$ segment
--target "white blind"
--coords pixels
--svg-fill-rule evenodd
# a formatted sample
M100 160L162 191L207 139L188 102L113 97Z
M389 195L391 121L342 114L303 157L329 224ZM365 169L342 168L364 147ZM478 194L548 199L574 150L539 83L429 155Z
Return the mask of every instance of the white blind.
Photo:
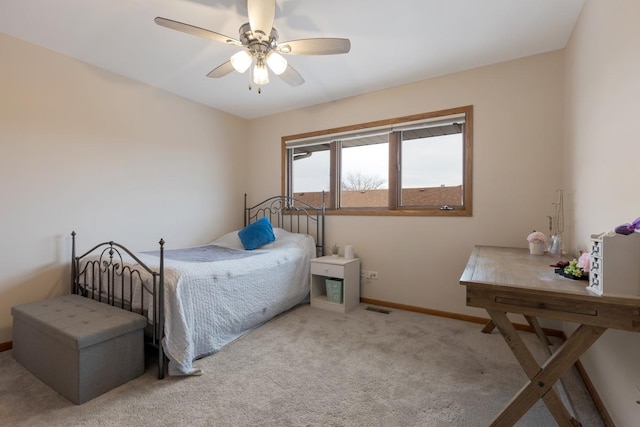
M455 123L462 124L465 122L465 113L458 114L414 121L359 129L349 131L332 133L324 135L289 140L285 142L286 149L325 144L335 141L342 141L379 135L384 135L396 131L404 131L434 127L450 125Z

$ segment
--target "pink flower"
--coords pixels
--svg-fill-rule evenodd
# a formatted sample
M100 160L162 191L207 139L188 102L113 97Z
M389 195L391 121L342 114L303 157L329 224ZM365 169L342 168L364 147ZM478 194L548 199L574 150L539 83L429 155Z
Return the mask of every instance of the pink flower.
M542 243L547 241L547 237L544 233L535 231L528 235L527 240L532 243Z
M590 254L587 252L583 253L582 253L578 260L577 265L577 267L581 268L585 272L589 272L590 270Z

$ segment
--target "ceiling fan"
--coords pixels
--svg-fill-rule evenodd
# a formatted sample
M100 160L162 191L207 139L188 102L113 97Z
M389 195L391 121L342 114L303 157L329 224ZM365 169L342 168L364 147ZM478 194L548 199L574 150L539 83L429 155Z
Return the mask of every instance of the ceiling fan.
M219 78L228 74L235 70L242 74L250 68L250 78L258 87L258 92L261 93L261 86L269 84L269 72L267 67L289 85L295 87L305 82L301 75L293 68L281 54L290 55L325 55L349 53L351 45L349 39L339 38L320 38L302 39L283 42L279 42L277 30L273 26L275 16L276 0L247 0L247 5L249 22L242 25L239 30L239 40L202 28L165 18L155 17L155 23L161 26L197 36L244 48L231 56L230 60L217 67L207 74L208 77ZM248 89L251 90L251 82Z

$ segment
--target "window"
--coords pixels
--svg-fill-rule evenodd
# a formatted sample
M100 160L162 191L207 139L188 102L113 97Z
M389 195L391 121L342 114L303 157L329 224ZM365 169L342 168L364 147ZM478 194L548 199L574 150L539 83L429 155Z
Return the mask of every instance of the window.
M283 193L312 205L320 205L323 193L329 214L408 215L471 216L472 138L472 106L458 108L303 134L283 137Z

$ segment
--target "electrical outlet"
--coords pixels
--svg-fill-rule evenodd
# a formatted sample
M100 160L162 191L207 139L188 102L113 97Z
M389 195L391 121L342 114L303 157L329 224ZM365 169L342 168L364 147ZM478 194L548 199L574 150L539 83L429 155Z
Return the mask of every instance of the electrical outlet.
M361 280L378 279L378 272L374 271L361 270L360 273L360 278Z

